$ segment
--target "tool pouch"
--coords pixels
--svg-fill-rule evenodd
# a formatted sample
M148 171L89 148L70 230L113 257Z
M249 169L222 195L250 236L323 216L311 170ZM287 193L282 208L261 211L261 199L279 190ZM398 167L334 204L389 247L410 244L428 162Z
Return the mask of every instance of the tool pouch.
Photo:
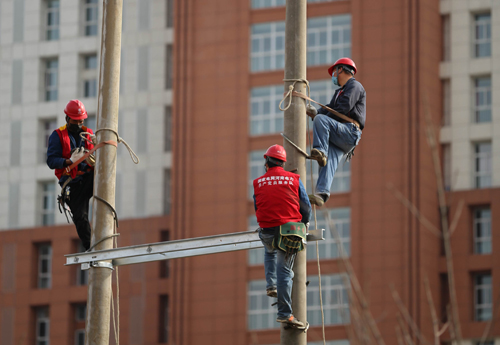
M295 254L301 251L305 248L306 234L306 225L300 222L289 222L284 224L279 227L279 233L277 232L273 241L273 247L284 251L288 254Z

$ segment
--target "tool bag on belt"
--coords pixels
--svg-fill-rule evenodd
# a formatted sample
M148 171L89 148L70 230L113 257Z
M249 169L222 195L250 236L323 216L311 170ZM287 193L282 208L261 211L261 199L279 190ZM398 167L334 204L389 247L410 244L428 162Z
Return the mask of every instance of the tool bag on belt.
M290 255L296 254L296 253L301 251L305 248L306 234L306 225L300 222L289 222L284 224L279 227L279 232L276 232L273 242L273 247L284 251Z

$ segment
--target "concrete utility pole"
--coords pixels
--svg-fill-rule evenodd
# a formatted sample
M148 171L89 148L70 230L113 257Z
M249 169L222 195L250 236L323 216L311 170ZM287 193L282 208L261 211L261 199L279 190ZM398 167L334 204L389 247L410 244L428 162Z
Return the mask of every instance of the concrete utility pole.
M122 14L123 0L103 0L103 13L98 104L97 128L105 128L117 131L118 127L119 92ZM112 269L104 267L90 267L87 307L86 332L85 345L104 345L109 344L110 320L110 306L112 295ZM104 199L114 207L115 203L116 155L116 146L106 145L100 149L96 151L96 161L94 181L94 195ZM100 240L113 234L114 226L114 220L113 215L109 207L100 201L94 199L93 206L94 206L91 243L96 243ZM102 131L97 134L98 143L109 140L117 140L116 135L110 131ZM113 247L113 239L108 239L96 246L97 250L109 249Z
M307 0L286 0L285 59L285 79L306 79L306 42L307 20L306 16ZM292 305L294 316L302 322L306 322L307 316L307 304L306 281L307 277L306 266L306 248L298 253L295 259L292 299ZM284 113L284 134L302 149L306 147L306 120L305 101L299 98L293 97L291 106ZM305 158L292 146L285 139L284 145L287 155L286 170L297 169L304 183L306 176ZM280 341L282 345L305 345L307 341L306 333L302 331L293 329L284 330L282 324ZM306 93L306 84L298 81L295 85L295 91ZM285 93L289 86L293 82L285 82Z

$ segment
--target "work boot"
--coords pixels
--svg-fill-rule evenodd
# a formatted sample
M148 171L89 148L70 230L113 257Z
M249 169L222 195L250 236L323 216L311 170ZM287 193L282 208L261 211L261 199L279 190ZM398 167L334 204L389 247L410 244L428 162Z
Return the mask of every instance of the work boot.
M266 289L266 292L267 296L274 298L277 298L277 289L275 288L270 288Z
M309 197L310 203L319 207L321 207L324 205L326 197L326 195L322 194L311 194L307 196Z
M323 152L315 148L314 147L311 151L310 155L311 159L316 160L318 163L320 167L322 167L326 166L327 160L327 158Z
M286 317L279 317L277 318L277 322L284 323L293 327L297 328L301 329L300 328L304 329L305 328L305 324L297 319L292 315L291 314L288 318Z

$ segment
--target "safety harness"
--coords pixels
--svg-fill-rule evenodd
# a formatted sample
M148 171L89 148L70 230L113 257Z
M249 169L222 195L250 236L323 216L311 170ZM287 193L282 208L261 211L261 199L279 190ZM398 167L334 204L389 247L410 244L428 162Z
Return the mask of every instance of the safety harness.
M107 144L117 147L117 142L112 140L107 140L109 141L104 141L96 145L90 150L86 151L86 153L78 160L65 168L65 174L69 175L73 168L77 167L81 163L85 160L95 162L95 158L92 154L98 149L102 147ZM66 202L70 197L70 189L68 185L73 179L70 175L62 185L61 194L57 198L59 209L60 212L65 214L65 215L69 224L69 219L67 213L69 213L73 221L72 213L66 208ZM83 175L84 172L77 171L79 172L76 174L82 173Z

